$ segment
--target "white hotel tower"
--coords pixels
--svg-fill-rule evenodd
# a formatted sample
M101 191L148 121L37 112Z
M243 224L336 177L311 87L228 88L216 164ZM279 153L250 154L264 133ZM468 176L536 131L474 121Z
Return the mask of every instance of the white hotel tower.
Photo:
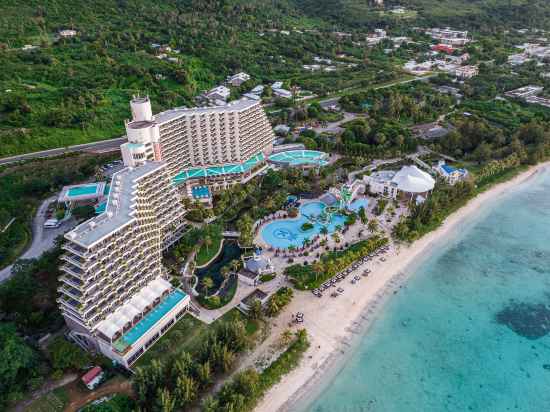
M165 162L147 162L136 168L128 167L114 174L105 212L81 224L66 234L61 269L64 273L60 280L58 303L73 337L84 347L99 351L127 368L180 317L188 307L190 298L184 292L174 288L162 276L163 267L161 261L162 250L183 223L184 210L177 190L173 185Z
M190 298L163 278L162 250L180 236L185 212L177 185L182 184L192 193L191 186L198 182L216 189L232 183L246 181L266 167L265 156L272 150L273 132L262 108L257 102L242 100L219 107L169 110L153 117L149 98L134 98L131 102L133 120L125 125L129 142L120 146L126 168L114 174L106 206L105 212L81 224L65 235L64 253L62 260L58 303L73 338L83 347L100 352L128 368L184 314L190 304Z
M149 97L136 97L131 101L132 121L126 123L128 142L120 146L125 165L134 166L146 160L166 161L171 176L176 184L196 182L209 185L214 189L223 188L232 183L246 181L265 168L265 156L272 151L274 136L271 126L260 103L252 100L238 100L223 106L188 108L177 108L153 115Z

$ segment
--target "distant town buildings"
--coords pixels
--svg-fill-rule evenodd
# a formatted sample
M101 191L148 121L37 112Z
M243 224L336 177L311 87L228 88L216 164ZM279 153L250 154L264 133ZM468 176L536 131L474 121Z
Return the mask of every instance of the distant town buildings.
M383 40L387 38L387 34L385 30L381 29L375 29L373 34L369 34L366 38L367 45L369 46L373 46L378 44Z
M69 38L77 36L77 31L72 29L65 29L59 31L58 34L61 38Z
M227 78L227 83L235 87L240 87L240 86L251 78L247 73L241 72L239 73L234 75Z
M273 94L277 97L285 99L288 99L292 98L293 95L291 91L285 89L279 88L273 88Z
M462 31L452 30L449 28L440 29L442 28L431 28L426 31L426 35L427 34L433 38L431 39L437 40L439 43L455 47L465 46L470 40L468 37L468 31Z
M539 97L539 95L544 89L543 87L530 85L518 89L506 92L505 95L509 97L518 99L531 104L535 104L550 108L550 99L543 97Z
M230 89L224 86L218 86L214 88L207 92L205 96L210 100L215 102L216 101L222 101L226 102L229 97L231 92Z
M454 74L457 78L462 79L469 79L479 74L479 68L476 66L472 65L469 65L465 66L461 66L457 67L454 71Z

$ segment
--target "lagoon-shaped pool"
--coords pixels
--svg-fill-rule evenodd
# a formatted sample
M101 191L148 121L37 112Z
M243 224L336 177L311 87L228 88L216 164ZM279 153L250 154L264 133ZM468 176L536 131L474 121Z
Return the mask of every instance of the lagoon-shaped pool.
M326 226L329 233L333 233L338 225L343 227L346 217L342 215L334 213L330 214L330 219L325 220L321 223L323 213L327 206L321 202L308 202L299 207L299 214L297 218L291 218L278 220L268 223L261 231L261 237L267 244L275 248L287 249L291 246L298 247L302 247L305 239L312 239L321 232L322 227ZM304 232L301 228L303 224L308 222L313 224L314 227Z

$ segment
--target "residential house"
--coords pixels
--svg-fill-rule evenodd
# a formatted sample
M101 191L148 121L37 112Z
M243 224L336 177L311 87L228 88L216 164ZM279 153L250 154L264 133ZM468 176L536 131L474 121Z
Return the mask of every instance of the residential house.
M210 100L218 100L227 101L230 95L230 89L224 86L218 86L214 88L207 92L206 97Z
M444 160L440 160L433 168L447 183L451 185L455 185L456 183L465 179L468 177L468 171L462 168L458 169L446 164Z
M247 73L241 72L239 73L234 75L227 78L227 83L235 87L240 87L240 86L251 78Z

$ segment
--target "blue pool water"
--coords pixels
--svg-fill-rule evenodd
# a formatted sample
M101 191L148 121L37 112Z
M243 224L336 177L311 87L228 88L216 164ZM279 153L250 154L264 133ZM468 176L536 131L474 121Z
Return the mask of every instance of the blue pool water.
M273 162L286 164L294 166L305 165L316 165L323 166L329 162L326 160L327 154L323 152L311 150L291 150L270 155L268 159Z
M291 246L299 247L303 246L304 238L312 239L315 235L320 234L321 229L324 225L316 221L316 218L320 216L326 207L325 203L319 202L309 202L300 206L298 218L292 219L283 219L274 221L268 224L262 229L261 234L264 241L275 248L287 248ZM326 226L330 234L336 230L336 226L343 226L346 219L343 215L333 214L330 222ZM305 222L313 223L313 228L304 232L301 227Z
M208 186L196 186L191 189L193 198L197 199L208 198L210 197L210 192Z
M70 197L75 197L85 195L91 195L96 193L97 189L97 185L95 184L91 184L89 185L83 185L71 188L68 190L67 195Z
M349 205L349 210L350 210L357 213L360 209L362 206L367 212L368 204L369 204L368 199L364 198L360 198L355 200Z
M341 412L355 411L392 412L412 411L433 412L448 411L501 412L505 411L536 412L550 411L550 172L545 173L525 183L503 198L485 207L481 214L467 222L453 240L441 247L413 270L412 277L387 302L371 327L335 377L325 384L321 395L302 410Z
M176 289L167 296L154 310L150 312L131 329L122 336L121 340L125 342L126 344L131 345L135 342L165 315L177 305L182 300L187 296L185 293L178 289Z

